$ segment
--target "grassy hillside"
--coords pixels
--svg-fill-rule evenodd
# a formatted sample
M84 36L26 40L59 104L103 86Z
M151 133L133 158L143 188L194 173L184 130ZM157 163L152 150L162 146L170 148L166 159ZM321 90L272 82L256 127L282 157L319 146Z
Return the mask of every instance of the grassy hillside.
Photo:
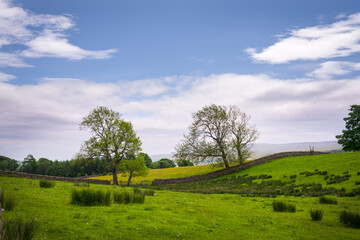
M132 178L132 184L150 183L156 178L160 179L173 178L187 177L190 176L204 174L213 171L219 170L221 168L215 168L210 165L203 165L199 166L195 166L179 167L174 168L156 169L152 169L150 170L148 175L144 177L136 177ZM108 175L106 176L93 177L89 179L94 179L107 180L112 182L112 175ZM127 177L122 175L123 174L118 174L118 178L120 183L124 184L127 183L128 178Z
M319 205L318 198L280 197L276 200L283 200L288 203L296 204L297 211L293 213L279 213L272 210L273 198L249 197L243 197L231 194L202 194L156 191L156 196L146 197L144 204L121 205L116 204L106 207L85 207L70 204L70 192L74 187L72 183L57 182L54 188L44 189L39 187L37 180L0 177L0 185L6 193L15 197L17 201L17 205L13 211L3 212L3 220L9 220L17 214L36 217L40 225L40 229L35 239L64 239L68 240L75 239L177 239L327 239L359 239L359 230L345 227L339 223L338 215L341 210L350 210L360 212L360 202L358 197L350 197L338 198L338 205ZM324 209L324 216L321 222L312 222L309 215L309 209ZM122 187L91 185L90 189L98 189L114 191Z
M160 186L159 188L163 189L192 192L213 193L240 193L253 194L257 195L262 194L274 195L271 191L292 187L300 197L302 190L317 188L313 191L318 192L318 188L332 188L344 191L348 193L357 188L360 194L360 152L353 153L337 153L321 155L308 156L285 158L276 160L232 174L209 180L185 184L170 186Z

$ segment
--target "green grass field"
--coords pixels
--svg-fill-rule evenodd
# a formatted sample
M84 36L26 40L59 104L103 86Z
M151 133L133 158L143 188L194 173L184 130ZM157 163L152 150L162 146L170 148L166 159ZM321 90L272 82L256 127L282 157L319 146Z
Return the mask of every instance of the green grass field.
M85 207L70 204L70 193L75 186L71 183L57 182L55 188L39 188L39 180L34 180L4 177L0 177L0 185L6 194L16 197L17 204L13 211L3 212L3 220L10 219L18 214L36 217L40 224L40 230L34 239L185 239L342 239L359 239L360 229L346 228L339 222L338 215L342 210L360 212L360 197L331 197L337 199L338 205L319 204L319 197L304 197L280 196L276 198L258 197L245 197L235 194L204 194L177 192L157 190L155 196L147 196L144 204L132 204L128 205L112 204L108 206ZM281 159L234 174L237 175L250 174L248 175L270 174L275 178L283 178L304 171L314 172L316 167L322 171L338 174L348 171L351 175L350 179L338 184L338 188L343 187L350 188L354 186L358 176L360 157L359 153L345 153L319 156L301 157ZM296 204L297 211L293 213L281 213L272 211L272 204L274 200L282 200L287 203ZM311 221L309 213L310 209L320 209L324 211L323 220L318 222ZM90 189L97 189L115 191L123 188L119 187L100 185L90 185ZM314 181L323 181L322 176L296 177L300 184L310 178ZM219 179L227 179L231 176L225 176Z
M199 175L207 173L221 169L220 167L215 168L211 165L199 165L201 166L196 166L178 167L174 168L156 169L151 169L148 175L143 177L133 177L131 183L134 184L148 184L152 182L155 178L159 179L174 178L189 177L187 176ZM90 179L108 180L112 182L113 178L111 174L106 176L92 177ZM121 175L123 174L118 174L118 179L121 184L127 184L128 177Z
M299 157L285 158L276 160L235 173L213 179L191 183L178 185L160 186L156 188L169 190L193 192L206 193L242 193L244 188L248 187L248 184L239 184L238 177L244 176L258 176L262 174L271 175L271 179L257 179L252 181L255 183L274 181L280 181L289 185L294 185L313 184L311 183L321 184L323 188L331 188L340 189L345 188L345 192L349 192L356 188L360 188L360 185L356 185L356 182L360 182L360 162L360 152L352 153L339 153ZM347 175L351 175L348 180L332 184L326 184L330 179L337 176L342 177ZM326 171L329 178L325 180L325 175L317 174L312 173L319 173ZM310 172L309 176L306 176L305 172ZM278 186L274 184L272 187Z

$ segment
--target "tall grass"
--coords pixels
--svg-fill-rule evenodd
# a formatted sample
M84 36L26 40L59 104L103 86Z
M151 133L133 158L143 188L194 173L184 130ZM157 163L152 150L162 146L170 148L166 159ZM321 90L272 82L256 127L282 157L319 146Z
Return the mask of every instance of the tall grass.
M55 182L47 180L40 180L39 183L40 187L43 188L51 188L55 186Z
M145 193L141 189L135 188L134 188L133 192L128 191L124 190L120 191L117 191L113 193L114 202L117 203L121 204L140 203L140 204L144 203L145 199Z
M332 204L337 205L338 203L336 199L329 198L324 196L323 196L319 198L319 203L322 204Z
M348 227L356 228L360 228L360 214L355 212L343 211L341 211L339 215L339 217L340 223L341 223Z
M111 202L111 195L110 191L104 192L100 190L84 189L73 189L71 193L71 202L72 204L88 206L99 206L97 205L109 206Z
M312 219L312 221L321 221L322 219L323 214L323 210L314 210L312 208L309 212Z
M1 208L5 209L7 211L11 211L15 208L16 202L15 198L6 194L5 193L2 189L0 197L1 207Z
M4 240L29 240L33 239L37 232L39 228L39 222L34 218L30 217L26 218L22 216L18 215L15 218L7 221L4 221L3 226L1 233L1 239Z
M286 204L285 202L279 201L274 201L273 204L273 211L280 212L296 212L296 205L292 204Z

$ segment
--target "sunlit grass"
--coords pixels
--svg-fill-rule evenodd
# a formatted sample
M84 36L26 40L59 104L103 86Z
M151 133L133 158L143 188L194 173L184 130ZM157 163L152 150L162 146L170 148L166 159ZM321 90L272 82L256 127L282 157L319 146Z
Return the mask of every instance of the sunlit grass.
M171 168L159 169L151 169L148 175L144 177L136 177L132 178L132 184L146 184L150 183L155 179L156 179L179 178L203 174L207 173L221 169L220 167L215 168L211 165L202 165L198 166L191 166ZM96 179L112 181L113 178L111 174L106 176L93 177L89 179ZM126 184L128 179L121 174L118 174L118 179L121 184Z

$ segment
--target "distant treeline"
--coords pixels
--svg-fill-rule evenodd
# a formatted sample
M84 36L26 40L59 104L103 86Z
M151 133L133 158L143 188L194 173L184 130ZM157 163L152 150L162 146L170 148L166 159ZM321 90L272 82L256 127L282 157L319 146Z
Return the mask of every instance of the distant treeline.
M23 161L20 166L18 161L12 159L5 156L0 156L0 170L12 171L16 171L37 174L47 175L51 176L72 177L78 177L96 175L106 175L110 172L107 168L107 163L106 159L97 159L99 158L91 159L78 159L62 161L57 160L53 161L46 158L39 158L38 160L33 157L30 153ZM172 160L164 158L156 162L152 162L151 158L145 153L140 153L143 154L145 159L145 163L148 168L169 168L177 166ZM191 163L186 163L178 162L178 166L188 166L193 164Z

